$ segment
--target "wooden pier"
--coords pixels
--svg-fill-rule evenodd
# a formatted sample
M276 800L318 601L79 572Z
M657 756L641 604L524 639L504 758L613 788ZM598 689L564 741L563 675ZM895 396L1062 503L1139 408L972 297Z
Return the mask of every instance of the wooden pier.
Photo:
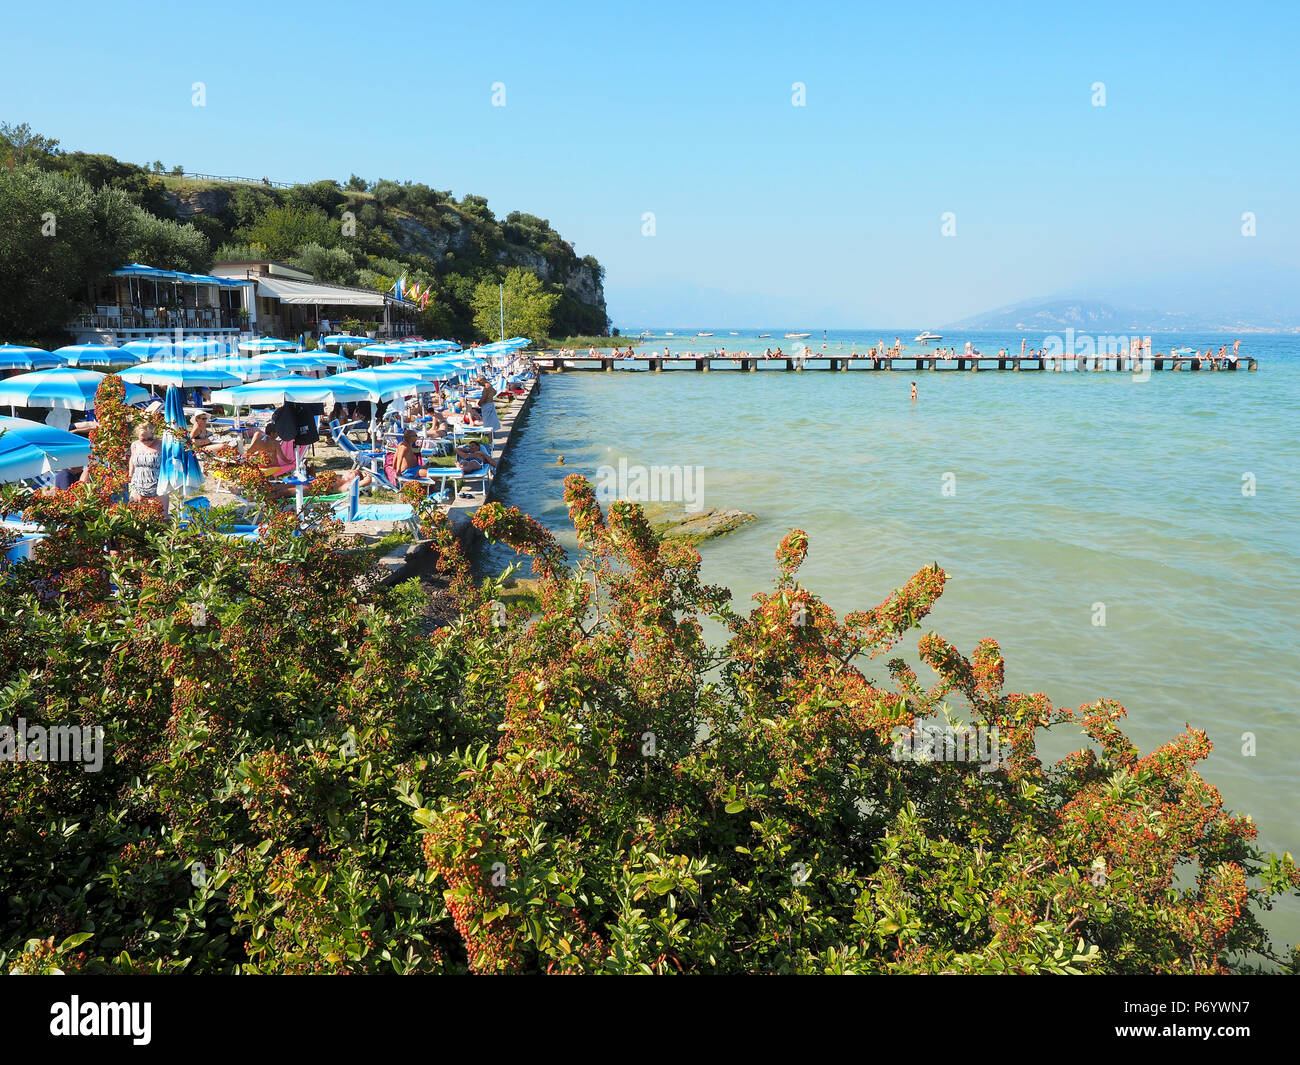
M542 354L534 359L540 369L553 372L635 370L663 371L674 370L753 372L758 370L794 372L811 371L843 371L964 372L987 371L1039 372L1214 372L1257 371L1257 359L1243 356L1236 362L1220 360L1217 369L1212 369L1207 358L1167 355L1141 359L1130 355L1028 356L994 356L956 355L950 358L927 354L874 357L867 355L806 356L802 358L737 355L638 356L620 359L609 356L559 356Z

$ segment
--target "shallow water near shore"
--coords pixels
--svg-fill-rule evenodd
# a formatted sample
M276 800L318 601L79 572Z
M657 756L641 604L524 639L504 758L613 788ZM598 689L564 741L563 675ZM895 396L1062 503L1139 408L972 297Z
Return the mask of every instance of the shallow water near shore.
M1076 705L1109 696L1128 707L1127 731L1144 753L1192 724L1207 730L1216 748L1201 770L1222 792L1227 806L1254 816L1263 849L1299 853L1300 667L1295 618L1300 591L1300 337L1244 336L1241 355L1260 359L1258 373L1156 373L1142 382L1125 373L947 372L568 373L544 375L540 393L519 426L497 493L558 531L566 547L575 547L562 499L563 477L619 465L702 467L702 506L754 511L759 521L702 547L704 579L730 586L740 607L775 576L774 551L785 531L801 526L812 539L801 581L840 612L874 605L924 564L937 560L952 580L926 622L968 654L985 635L1002 645L1009 690L1043 691L1057 704ZM1278 944L1300 941L1300 903L1289 899L1263 918ZM1220 346L1224 336L1155 337L1155 348ZM1019 334L974 336L986 356L1003 345L1018 353ZM1054 758L1075 746L1075 734L1053 736L1042 749ZM500 570L514 555L496 546L485 551L484 564ZM831 335L828 350L857 336L870 347L876 332ZM707 345L739 346L738 339L719 332ZM1244 733L1254 733L1255 755L1243 755ZM747 350L787 341L751 338ZM646 346L685 348L659 337ZM943 341L962 350L965 334ZM915 637L902 647L914 661Z

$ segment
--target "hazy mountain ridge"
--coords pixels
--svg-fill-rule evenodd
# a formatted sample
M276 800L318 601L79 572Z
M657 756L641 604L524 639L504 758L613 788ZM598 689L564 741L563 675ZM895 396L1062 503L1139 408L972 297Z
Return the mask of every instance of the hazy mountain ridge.
M1300 289L1300 276L1288 269L1259 264L1246 268L1225 268L1220 276L1189 275L1136 280L1083 292L1068 292L1014 303L945 324L947 330L1009 330L1056 331L1072 328L1078 331L1212 332L1237 333L1269 332L1300 333L1300 308L1296 308L1296 294Z

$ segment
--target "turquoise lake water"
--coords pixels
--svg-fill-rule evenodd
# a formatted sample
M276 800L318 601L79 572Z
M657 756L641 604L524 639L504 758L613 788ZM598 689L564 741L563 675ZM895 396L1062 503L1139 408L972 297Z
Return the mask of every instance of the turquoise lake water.
M1145 752L1192 724L1207 729L1216 749L1201 769L1231 807L1254 816L1264 848L1300 854L1300 664L1295 621L1300 584L1300 338L1247 336L1241 353L1261 360L1258 372L1155 373L1140 383L1127 373L949 372L635 372L550 374L520 427L498 493L574 542L562 499L563 477L619 465L700 467L702 506L753 511L759 521L702 547L704 579L731 587L739 605L771 583L776 544L791 527L807 529L812 542L801 580L840 612L874 605L924 564L937 561L953 579L926 623L968 653L987 635L1002 645L1009 690L1043 691L1057 704L1076 705L1109 696L1128 707L1127 731ZM790 345L776 329L771 340L713 330L715 337L692 342L696 351ZM946 334L942 344L962 350L968 338L985 354L1021 348L1018 334ZM1300 941L1300 906L1293 899L1265 917L1278 942ZM829 333L826 354L894 338L899 330ZM1155 350L1223 344L1224 336L1153 337ZM645 348L687 348L658 329ZM483 561L504 568L512 553L493 547ZM1057 757L1075 744L1056 736L1043 751ZM1241 753L1246 732L1255 734L1255 756ZM804 341L820 354L821 334ZM913 379L920 401L908 400Z

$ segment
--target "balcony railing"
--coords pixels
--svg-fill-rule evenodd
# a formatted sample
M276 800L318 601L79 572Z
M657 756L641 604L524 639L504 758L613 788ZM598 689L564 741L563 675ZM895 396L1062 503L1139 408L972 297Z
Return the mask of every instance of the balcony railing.
M73 324L78 328L147 330L237 328L241 322L236 312L226 308L186 308L170 311L163 308L143 308L108 306L97 306L93 312L81 315Z

